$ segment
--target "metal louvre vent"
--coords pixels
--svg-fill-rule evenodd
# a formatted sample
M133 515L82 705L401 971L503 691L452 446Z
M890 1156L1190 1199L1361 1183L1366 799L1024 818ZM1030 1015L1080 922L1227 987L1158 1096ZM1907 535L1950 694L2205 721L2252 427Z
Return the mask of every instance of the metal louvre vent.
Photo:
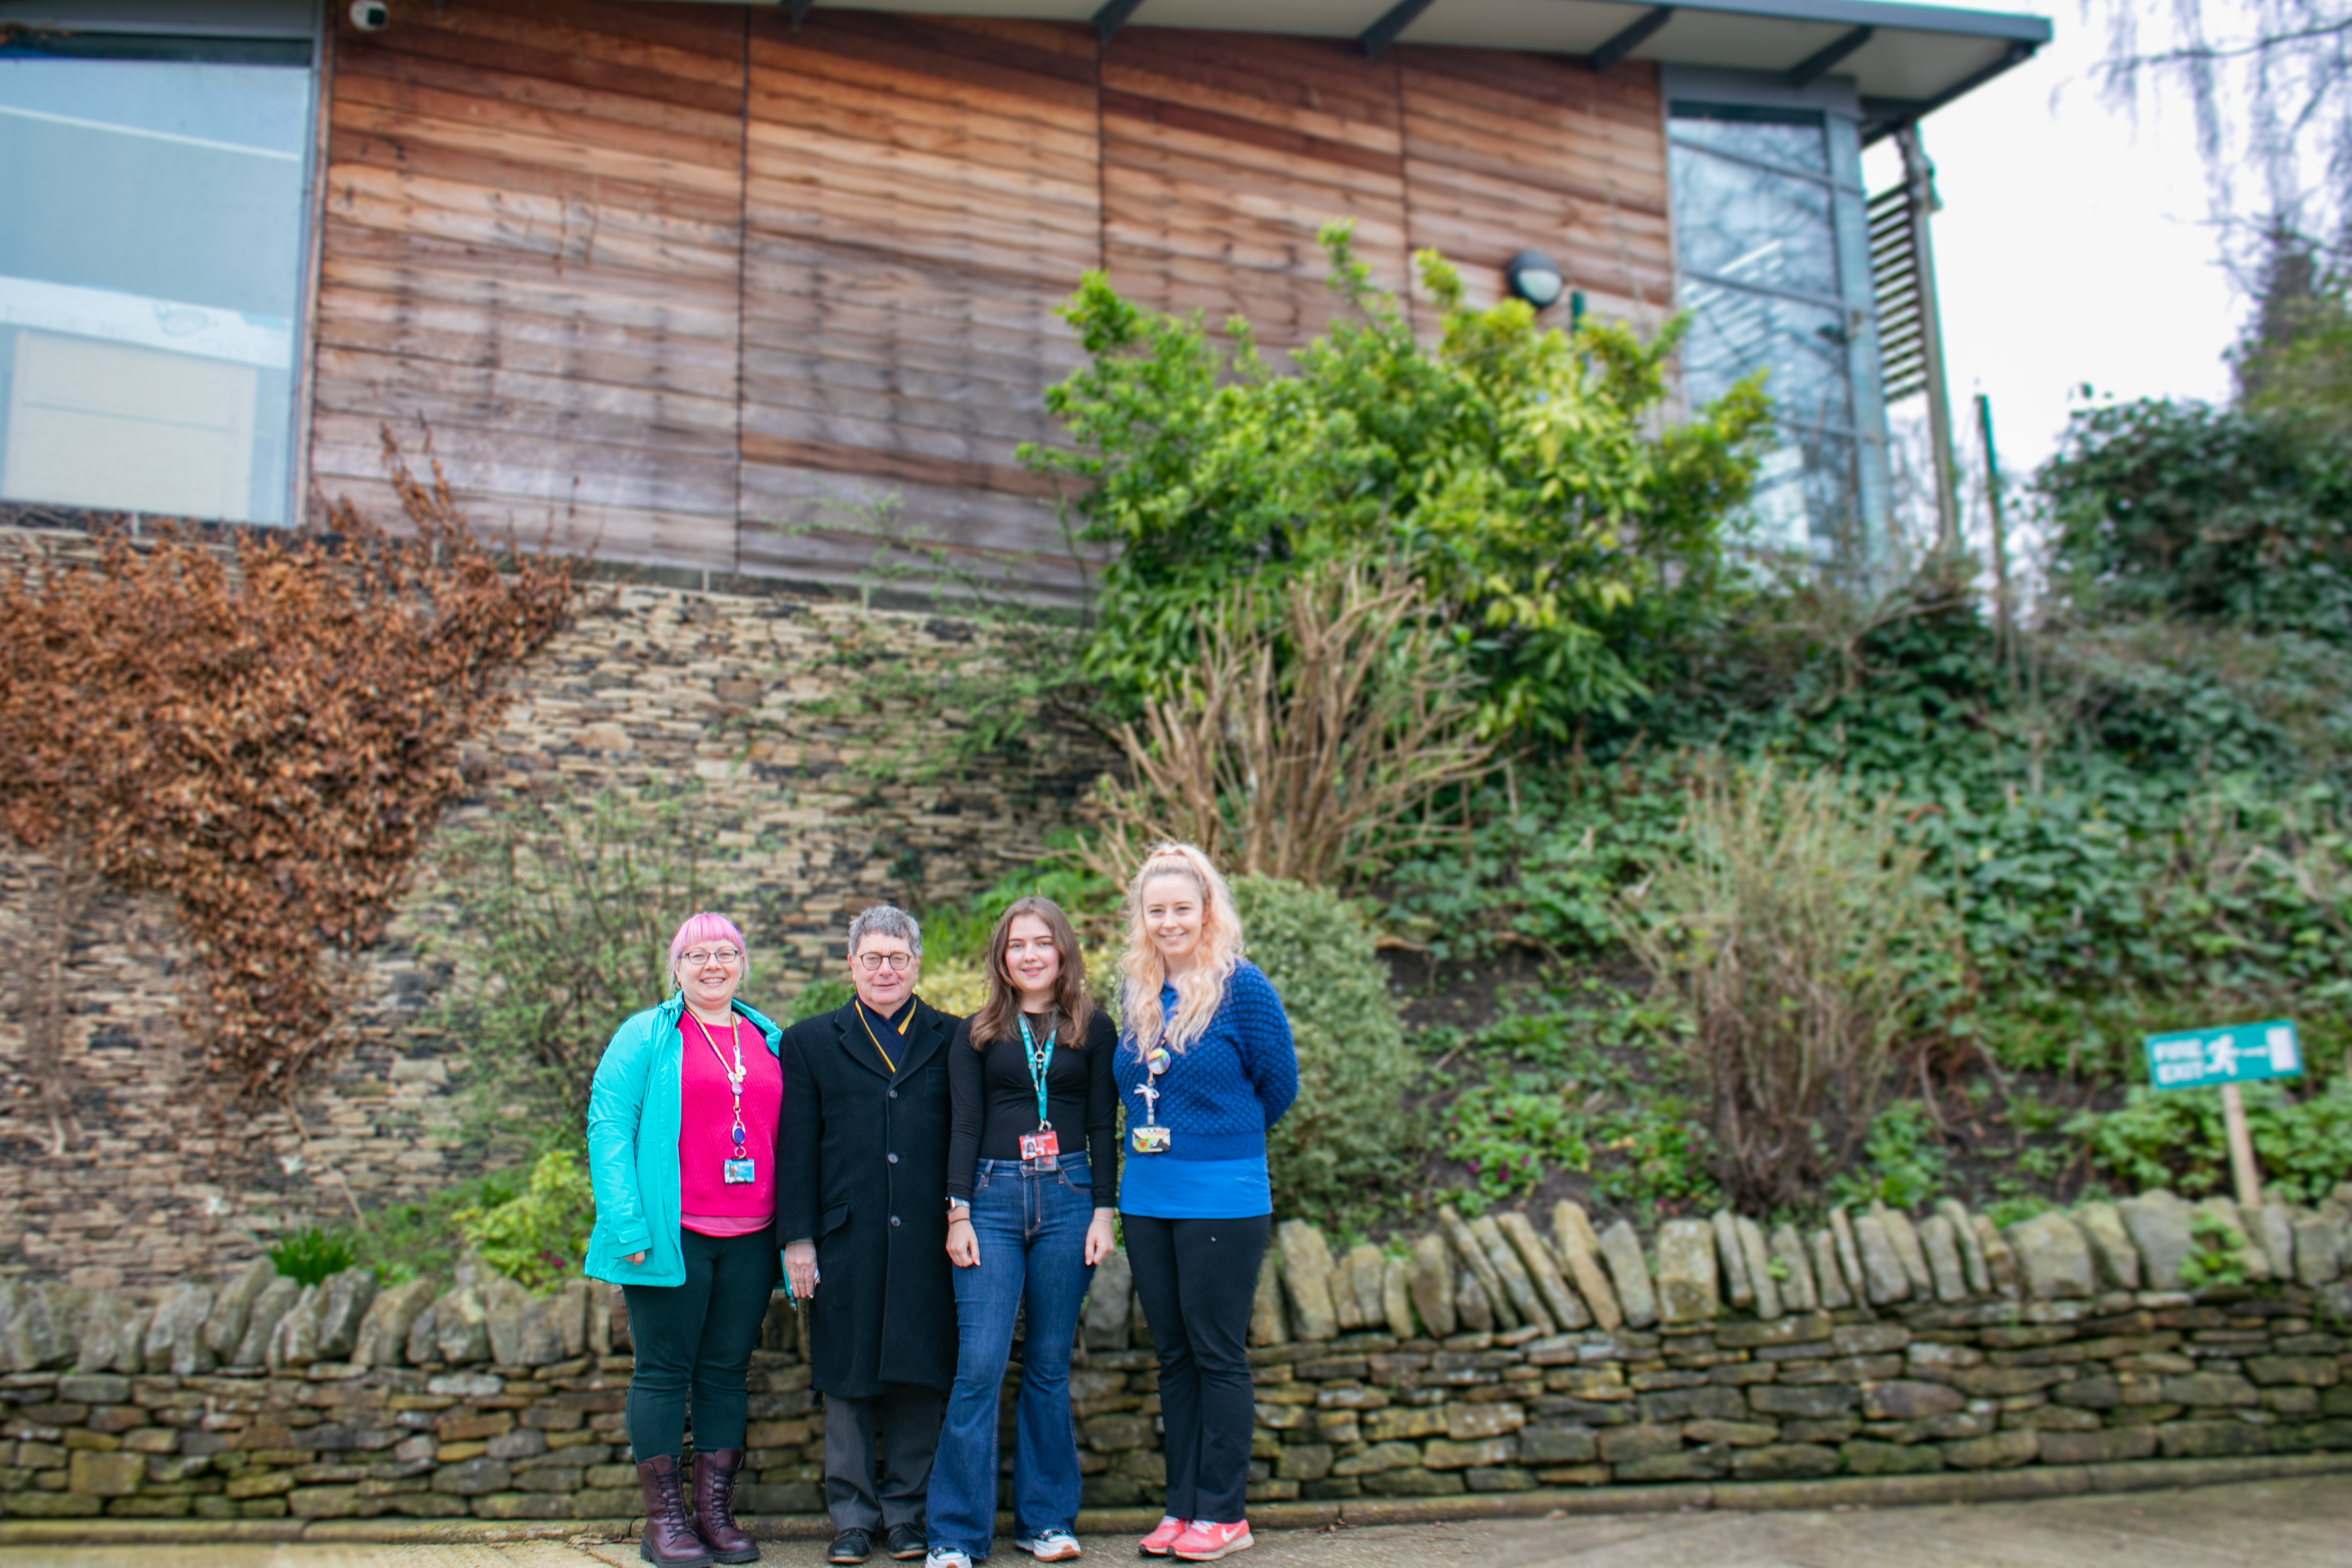
M1926 391L1927 381L1916 237L1908 183L1890 188L1869 199L1868 209L1874 285L1880 345L1884 399L1890 404Z

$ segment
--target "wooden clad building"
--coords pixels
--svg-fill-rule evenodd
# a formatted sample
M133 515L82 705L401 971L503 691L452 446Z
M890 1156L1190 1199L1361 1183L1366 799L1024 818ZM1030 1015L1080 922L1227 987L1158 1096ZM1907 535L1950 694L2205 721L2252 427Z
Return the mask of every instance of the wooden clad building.
M1083 589L1053 498L1015 453L1054 435L1041 395L1081 358L1057 307L1093 268L1143 304L1247 320L1266 345L1304 344L1332 318L1318 228L1347 217L1379 282L1407 295L1412 253L1433 247L1461 266L1475 300L1496 297L1510 257L1541 250L1566 280L1559 301L1652 328L1678 308L1696 311L1690 392L1762 363L1783 395L1791 537L1885 510L1884 378L1858 148L2022 57L2048 33L2039 20L1849 0L1724 0L1685 8L1590 0L937 0L950 16L846 4L711 5L655 0L394 0L386 7L252 0L162 7L122 0L0 0L0 167L32 157L32 200L141 201L139 160L211 148L193 179L226 228L268 213L243 284L173 275L167 253L140 276L0 236L0 500L289 518L325 495L383 501L383 428L415 442L422 426L479 522L616 559L698 572L843 582L866 567L880 517L1054 596ZM103 459L169 426L207 481L159 463L131 486ZM175 405L163 372L192 352L205 363ZM302 113L255 110L261 86L288 98L298 71ZM250 408L193 437L197 414L250 397ZM196 351L151 324L202 316ZM168 60L182 71L162 89L139 73Z

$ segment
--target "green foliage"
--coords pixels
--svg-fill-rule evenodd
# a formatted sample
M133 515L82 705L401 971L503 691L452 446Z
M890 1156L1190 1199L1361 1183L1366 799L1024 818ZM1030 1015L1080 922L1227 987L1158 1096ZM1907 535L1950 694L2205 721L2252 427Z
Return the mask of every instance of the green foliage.
M795 994L786 1012L785 1023L793 1024L834 1011L846 1005L855 995L854 987L845 976L838 973L828 973L810 982Z
M485 826L453 837L444 852L442 894L454 907L455 921L430 951L454 963L453 982L436 1005L434 1026L466 1045L475 1116L490 1131L529 1128L532 1144L575 1142L583 1133L586 1099L594 1067L613 1032L624 1019L661 1001L675 986L667 969L668 944L679 921L706 903L710 889L701 862L693 797L605 793L585 799L559 795L503 801Z
M2249 1243L2242 1232L2211 1212L2197 1210L2190 1214L2189 1227L2194 1248L2182 1261L2180 1271L2183 1288L2193 1290L2210 1287L2242 1287L2247 1279L2243 1253Z
M2338 433L2255 412L2156 400L2096 406L2074 415L2061 451L2038 475L2055 528L2057 575L2078 605L2126 616L2152 614L2275 631L2299 631L2336 640L2352 637L2352 432Z
M2086 1113L2071 1121L2064 1131L2086 1150L2095 1164L2131 1189L2168 1186L2191 1195L2214 1191L2229 1180L2229 1159L2219 1090L2155 1090L2136 1085L2114 1111ZM2293 1100L2277 1083L2247 1084L2242 1089L2250 1131L2267 1192L2286 1202L2314 1203L2352 1174L2352 1081L2332 1074L2315 1093Z
M1129 710L1195 658L1199 626L1240 577L1281 578L1305 563L1333 557L1402 558L1446 614L1477 671L1487 732L1567 738L1580 713L1622 710L1653 678L1656 644L1712 616L1727 584L1724 519L1746 499L1769 408L1758 380L1745 382L1685 425L1661 419L1679 323L1645 345L1622 327L1591 324L1570 338L1538 327L1524 302L1469 310L1455 272L1433 252L1418 258L1422 281L1443 312L1437 346L1418 342L1405 310L1372 288L1344 224L1324 232L1336 289L1352 309L1280 374L1261 358L1244 321L1231 322L1232 351L1216 348L1201 322L1142 310L1092 273L1064 310L1093 361L1047 395L1073 445L1024 448L1024 461L1066 484L1087 540L1118 548L1099 584L1098 625L1082 661L1117 708Z
M292 1233L267 1250L276 1272L306 1286L319 1284L331 1276L352 1266L355 1259L353 1245L347 1232L306 1228Z
M372 1209L348 1233L356 1264L373 1268L384 1286L446 1276L467 1244L454 1218L462 1211L496 1208L520 1194L529 1173L522 1167L510 1167L489 1173L422 1197Z
M1450 1079L1464 1085L1442 1114L1440 1152L1468 1167L1472 1185L1460 1198L1466 1213L1529 1194L1557 1171L1583 1174L1600 1203L1648 1212L1662 1205L1701 1205L1716 1198L1704 1126L1683 1086L1675 1037L1682 1024L1673 1010L1594 981L1568 992L1546 991L1470 1034L1443 1032L1423 1047L1464 1064Z
M1091 698L1079 662L1092 624L1086 616L1037 602L1035 557L976 558L969 549L906 522L895 492L875 502L829 509L817 523L765 525L788 533L817 532L867 541L872 547L861 586L868 608L877 595L925 603L933 612L919 640L868 616L848 618L829 627L829 647L817 666L829 676L828 693L798 707L803 718L856 719L887 711L897 721L875 749L849 758L845 766L870 780L928 784L984 764L1018 782L1050 776L1056 771L1045 739L1061 729L1092 725ZM737 721L746 730L774 726L774 720L754 714ZM1077 565L1074 552L1060 565Z
M1232 884L1251 960L1265 972L1284 1001L1297 1053L1300 1088L1297 1102L1269 1135L1269 1155L1277 1213L1335 1218L1369 1212L1377 1193L1400 1183L1421 1131L1401 1104L1419 1065L1407 1047L1371 931L1359 910L1329 891L1267 879L1241 878Z
M1925 1104L1914 1100L1898 1100L1886 1106L1874 1120L1863 1144L1864 1169L1832 1176L1829 1190L1833 1202L1847 1205L1864 1205L1881 1199L1891 1208L1910 1211L1923 1207L1943 1189L1949 1176L1948 1163L1941 1150L1939 1133Z
M451 1218L467 1243L491 1266L531 1289L550 1289L578 1271L594 1220L592 1185L579 1153L570 1148L553 1148L539 1156L520 1192L500 1203L457 1211Z

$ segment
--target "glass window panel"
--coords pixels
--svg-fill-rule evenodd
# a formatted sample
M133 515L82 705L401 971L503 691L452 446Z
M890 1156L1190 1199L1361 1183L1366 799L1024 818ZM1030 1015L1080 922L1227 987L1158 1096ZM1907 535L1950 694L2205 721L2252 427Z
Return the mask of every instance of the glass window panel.
M158 59L0 58L0 498L257 521L283 521L300 267L310 82L307 68Z
M1687 394L1696 404L1713 400L1740 378L1760 368L1768 372L1765 388L1773 400L1775 420L1781 425L1850 430L1853 420L1846 336L1840 310L1745 289L1696 283L1685 286L1683 302L1693 317L1682 353Z
M1675 106L1671 128L1675 139L1739 155L1817 173L1826 177L1831 171L1822 120L1812 114L1775 115L1769 111L1744 111L1731 108Z
M1778 443L1761 459L1744 520L1750 540L1766 548L1803 551L1823 560L1836 553L1859 515L1859 499L1855 446L1850 436L1784 429Z
M1837 298L1839 283L1830 187L1810 180L1772 173L1680 145L1670 147L1670 173L1678 258L1682 268L1718 279Z

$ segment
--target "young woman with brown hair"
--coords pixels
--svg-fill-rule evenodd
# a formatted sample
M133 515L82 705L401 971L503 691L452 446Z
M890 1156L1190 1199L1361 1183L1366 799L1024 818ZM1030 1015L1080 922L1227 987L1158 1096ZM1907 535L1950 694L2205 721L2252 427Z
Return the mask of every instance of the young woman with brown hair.
M1111 1251L1118 1169L1111 1061L1116 1031L1089 996L1076 937L1064 912L1049 899L1019 899L999 919L988 945L989 998L950 1045L949 1256L955 1268L959 1359L927 1496L930 1568L965 1568L991 1554L998 1489L997 1409L1016 1312L1026 1309L1013 1482L1014 1544L1044 1563L1076 1558L1080 1479L1066 1380L1079 1310L1095 1263Z

